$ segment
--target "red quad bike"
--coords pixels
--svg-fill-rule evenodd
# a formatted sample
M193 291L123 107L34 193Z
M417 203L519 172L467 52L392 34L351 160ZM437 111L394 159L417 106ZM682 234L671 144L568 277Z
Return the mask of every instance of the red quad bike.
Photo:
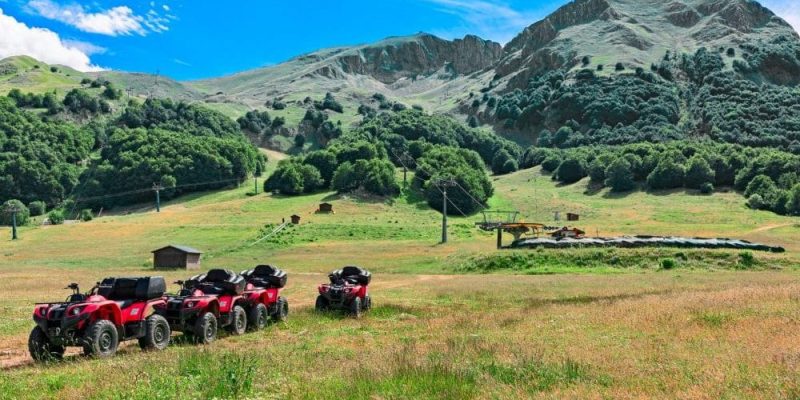
M252 331L263 329L269 321L282 322L288 318L288 300L280 295L280 290L285 287L288 278L286 272L270 265L259 265L254 269L241 272L247 283L243 296L245 300L245 308L247 312L248 329Z
M363 312L371 309L372 305L371 298L368 293L368 286L371 281L371 273L364 269L357 267L349 266L342 269L334 271L329 275L330 283L319 285L318 290L320 294L317 298L315 307L317 311L322 312L332 309L345 310L352 316L359 318Z
M168 296L166 307L160 311L166 319L173 330L180 331L194 339L197 344L208 344L214 341L217 336L218 328L225 327L231 334L238 335L244 334L247 327L246 301L243 295L246 286L246 282L243 277L229 270L213 269L204 274L195 276L186 281L176 281L182 288L178 295Z
M28 343L29 351L35 361L46 361L62 358L66 346L83 346L84 354L104 358L114 355L121 341L138 339L140 347L145 350L163 350L168 346L171 333L169 323L156 311L165 306L164 296L166 285L163 277L145 277L141 278L107 278L97 284L88 294L81 294L77 283L72 283L65 289L72 289L73 293L65 302L53 303L37 303L32 316L37 325L30 334Z

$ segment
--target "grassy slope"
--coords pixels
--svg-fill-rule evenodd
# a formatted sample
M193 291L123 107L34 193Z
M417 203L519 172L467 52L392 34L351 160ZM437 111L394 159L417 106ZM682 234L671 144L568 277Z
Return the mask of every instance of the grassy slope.
M800 337L793 321L797 320L797 272L793 267L769 272L769 266L798 265L800 227L797 220L746 210L737 194L715 194L713 200L683 193L652 195L636 193L617 199L605 199L606 193L584 196L584 183L560 188L533 169L497 179L493 207L522 209L528 221L546 221L554 209L580 212L589 231L601 226L601 233L647 233L708 234L759 239L787 246L792 252L781 256L758 254L759 271L731 272L732 260L715 267L656 272L658 258L676 253L641 254L646 261L634 269L596 268L593 274L542 276L451 276L457 266L476 254L494 254L494 237L471 228L474 219L454 218L449 246L437 245L441 215L405 198L390 203L334 198L335 215L313 215L317 203L334 197L329 193L290 198L245 195L253 186L195 195L168 204L160 213L107 216L86 224L22 228L20 242L10 242L7 228L0 231L0 289L5 294L0 303L0 361L5 365L26 364L25 343L32 301L62 297L61 287L74 280L86 286L105 275L150 274L150 250L167 243L182 243L205 249L204 267L223 266L241 270L258 262L274 262L288 269L292 276L286 292L292 304L291 322L262 332L223 340L205 349L181 344L162 354L141 354L134 346L126 347L122 356L110 361L81 360L49 367L21 366L0 375L0 394L28 397L97 398L190 398L246 396L308 398L335 395L364 398L376 395L388 398L542 397L768 397L788 397L800 389L795 360ZM362 264L377 272L373 291L378 307L362 322L313 314L314 288L328 270L347 263ZM277 238L249 247L265 224L274 224L296 212L304 223ZM592 258L592 252L536 252L555 259ZM317 368L321 359L345 366L377 358L359 368ZM219 387L229 372L244 377L235 384ZM139 371L136 383L118 371L122 368ZM580 272L582 267L563 267L549 272ZM620 256L638 258L637 251L619 250ZM183 277L186 272L168 272L168 279ZM704 252L710 259L726 252ZM692 223L682 223L687 214L694 216Z

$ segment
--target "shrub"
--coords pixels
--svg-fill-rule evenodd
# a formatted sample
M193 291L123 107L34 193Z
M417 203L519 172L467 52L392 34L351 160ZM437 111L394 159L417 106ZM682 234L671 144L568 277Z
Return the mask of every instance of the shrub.
M31 214L29 210L21 201L14 199L5 202L0 208L0 225L11 226L13 222L13 215L9 210L13 208L17 210L16 215L16 223L18 226L25 225L28 223Z
M518 168L517 162L512 157L508 151L504 149L500 149L502 150L498 151L492 161L491 166L493 173L499 175L507 174L516 171Z
M297 134L294 139L294 143L295 147L299 148L303 148L306 142L306 138L305 135L301 134Z
M51 211L48 215L48 221L49 221L51 225L59 225L63 224L65 220L65 216L63 211L59 209Z
M754 194L748 198L747 203L748 207L752 209L757 210L763 209L765 204L763 199L761 195L759 194Z
M94 219L94 215L91 209L82 209L79 215L79 219L84 222L88 222Z
M714 186L711 182L706 182L700 186L699 190L701 194L711 194L714 190Z
M576 157L567 157L559 166L556 172L556 176L559 181L566 183L574 183L582 179L587 175L582 161Z
M755 258L752 252L748 251L744 251L739 254L739 261L741 265L748 267L753 266L755 263Z
M708 162L702 156L695 155L689 162L688 168L686 172L685 181L686 188L697 189L701 189L706 184L710 184L715 182L715 171L710 166Z
M621 71L625 70L625 66L620 62L618 62L615 66L615 70L617 71Z
M669 270L673 269L677 266L677 262L673 259L669 258L661 260L661 268L665 270Z
M28 206L30 213L31 216L39 216L43 215L47 212L46 209L47 207L45 202L41 201L32 201Z
M605 185L611 188L611 191L616 192L623 192L631 190L635 187L635 184L633 174L630 163L625 158L619 158L611 163L611 165L606 169L605 174L606 176Z
M648 176L647 181L648 187L655 190L678 188L684 186L685 171L683 167L670 158L663 158L658 164L653 172Z

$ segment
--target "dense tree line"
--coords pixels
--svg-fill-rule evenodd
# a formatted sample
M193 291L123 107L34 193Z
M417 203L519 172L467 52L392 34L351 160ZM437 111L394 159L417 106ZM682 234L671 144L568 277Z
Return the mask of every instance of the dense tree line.
M736 57L736 49L709 50L702 48L692 54L679 55L668 52L660 62L652 65L650 73L638 67L634 72L622 71L602 77L589 68L575 72L553 71L533 77L526 89L519 89L497 96L487 92L482 98L472 100L471 110L476 113L481 112L505 129L517 129L528 132L537 139L540 147L565 148L602 144L611 145L644 142L655 143L701 136L724 142L760 147L774 147L800 155L800 97L792 85L800 83L800 43L794 38L779 37L767 42L743 44L740 49L743 59L734 60L733 69L726 67L725 57Z
M431 115L419 110L413 109L394 113L383 113L374 118L368 119L352 132L352 136L365 140L378 140L385 143L395 162L396 158L409 152L409 143L415 141L424 141L428 143L473 150L477 152L486 164L496 173L503 173L514 172L517 168L516 163L521 154L521 148L516 144L500 137L489 131L467 127L450 117L441 115Z
M93 133L69 123L52 120L45 120L33 113L18 108L12 98L0 97L0 201L17 199L27 203L38 200L53 204L62 201L78 183L81 167L78 165L89 157L95 142Z
M257 170L263 170L264 159L244 137L238 124L220 113L199 106L167 100L150 99L142 103L130 102L117 118L90 119L84 124L69 122L75 118L57 116L48 109L53 108L89 117L96 112L106 112L102 105L108 102L81 89L75 89L67 93L63 100L53 100L54 94L28 95L14 90L6 97L0 97L0 202L16 199L27 205L35 216L42 214L49 208L57 208L72 198L93 198L87 206L106 207L150 198L150 194L140 192L158 182L168 189L162 194L167 198L182 193L225 186L246 178ZM24 108L48 108L43 114ZM115 195L132 191L140 193L123 196Z
M437 209L442 209L442 182L452 180L458 184L449 190L451 205L447 211L453 214L474 212L484 205L494 191L485 169L492 168L500 174L518 169L517 161L521 152L517 145L485 131L468 128L448 117L425 114L418 108L368 117L356 128L332 139L325 149L311 152L282 162L264 185L265 191L277 191L284 194L293 195L321 190L334 190L340 193L359 191L381 196L397 196L401 191L396 172L397 167L406 167L414 171L413 187L423 193L429 205Z
M745 146L704 141L698 142L675 141L661 144L642 143L619 146L600 146L565 149L529 148L523 156L522 167L526 168L541 165L544 170L553 173L553 179L566 183L573 183L586 177L597 187L609 187L612 191L623 192L639 187L651 190L684 188L696 190L702 193L709 193L720 187L731 187L743 194L752 208L770 210L780 214L800 215L799 201L800 191L800 156L776 150L759 149Z

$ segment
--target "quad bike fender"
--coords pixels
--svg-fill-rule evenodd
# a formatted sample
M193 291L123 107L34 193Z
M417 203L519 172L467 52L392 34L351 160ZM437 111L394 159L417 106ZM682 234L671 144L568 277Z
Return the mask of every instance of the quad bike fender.
M363 299L368 295L368 288L369 287L361 285L363 286L360 286L356 293L356 297Z
M271 305L277 302L279 295L279 289L275 288L271 288L264 291L261 296L260 301L263 304L267 306Z
M118 304L112 301L98 304L90 304L81 312L92 316L88 319L92 322L99 320L109 320L119 329L124 323L123 314ZM69 316L70 309L66 310Z
M244 296L240 295L224 295L218 297L217 310L217 315L230 313L234 306L246 302Z

